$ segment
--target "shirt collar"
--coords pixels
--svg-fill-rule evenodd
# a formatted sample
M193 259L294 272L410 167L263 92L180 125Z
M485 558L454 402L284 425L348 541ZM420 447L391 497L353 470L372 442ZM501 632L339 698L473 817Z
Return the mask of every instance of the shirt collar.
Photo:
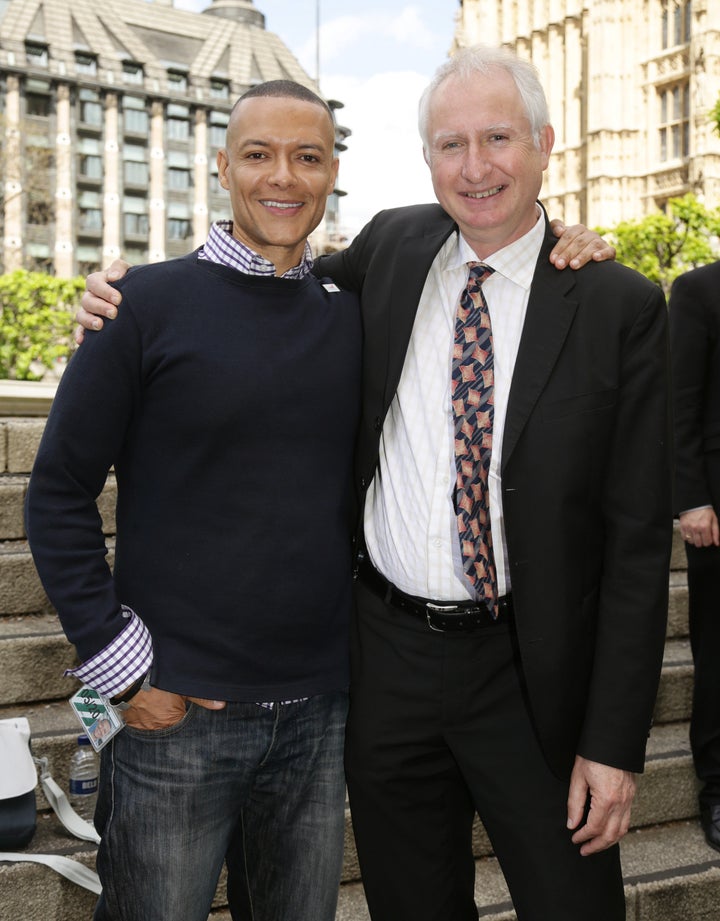
M479 260L469 244L459 232L449 239L445 257L445 269L454 269L471 262L481 261L492 268L498 273L526 290L530 290L537 261L545 234L545 222L542 211L538 207L538 219L530 230L516 241L500 249L484 260Z
M253 276L275 276L275 266L271 261L257 253L232 235L233 223L230 219L212 223L206 242L198 254L198 258L225 266ZM311 248L306 241L301 262L287 271L280 277L295 279L302 279L310 272L313 262Z

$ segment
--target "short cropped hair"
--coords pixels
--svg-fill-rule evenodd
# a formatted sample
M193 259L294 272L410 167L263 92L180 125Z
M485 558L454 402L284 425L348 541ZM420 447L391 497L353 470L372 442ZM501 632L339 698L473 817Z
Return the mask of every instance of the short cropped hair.
M239 104L246 99L256 97L292 98L312 103L321 106L327 113L333 126L334 120L332 111L326 102L317 94L302 84L287 79L278 79L257 84L243 93L235 103L231 112L231 116Z

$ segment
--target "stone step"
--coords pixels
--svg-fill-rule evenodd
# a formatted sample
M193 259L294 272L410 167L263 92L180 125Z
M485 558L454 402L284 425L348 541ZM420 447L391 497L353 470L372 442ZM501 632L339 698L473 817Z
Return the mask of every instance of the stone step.
M64 677L64 670L77 664L74 649L65 638L56 616L51 614L36 614L20 617L0 618L0 705L28 702L47 701L70 697L79 685L76 680Z
M666 634L669 638L688 636L688 598L687 577L685 571L671 570L669 574L669 585L668 618Z
M689 747L687 722L654 726L649 740L645 773L638 778L638 791L632 817L633 828L696 817L697 813L697 789ZM49 771L62 789L67 789L69 762L75 747L80 724L65 701L29 706L8 706L0 708L0 719L22 715L27 716L31 728L33 755L47 759ZM359 875L350 818L348 809L346 817L344 880L358 879ZM474 850L477 857L489 856L492 851L482 826L476 822ZM47 812L49 807L38 787L38 810ZM61 826L56 825L60 836L57 846L62 847L67 841Z
M633 832L624 844L629 898L654 906L681 904L682 885L694 887L687 914L678 914L672 921L717 921L717 916L699 914L697 906L705 903L720 884L720 858L713 863L713 852L706 848L695 823L676 821L697 815L696 787L687 738L687 723L654 726L649 743L646 771L639 779L637 800L633 813L633 828L650 825L649 829ZM53 921L91 921L93 898L44 867L24 863L0 865L0 918L24 921L47 920L47 905L53 905ZM79 726L67 704L53 704L0 708L0 718L26 713L32 725L34 754L48 757L51 772L62 789L67 786L67 768ZM475 850L478 861L478 900L485 913L480 916L495 921L509 921L513 916L502 878L480 823L475 829ZM28 850L76 857L92 867L95 848L68 836L39 794L39 829ZM338 921L360 921L367 918L348 811L346 817L346 853ZM224 921L229 917L224 910L224 881L220 882L213 921ZM637 914L634 921L670 921L671 914ZM644 846L635 842L649 842L647 861L641 861ZM658 827L659 822L673 822L668 831Z
M655 723L669 723L689 719L692 702L693 678L693 667L690 643L687 638L668 639L665 645L661 678L654 713Z
M621 844L625 881L627 916L635 921L717 921L720 916L720 855L706 845L698 823L694 821L631 831ZM516 921L509 894L497 862L494 858L484 858L476 862L475 895L481 921ZM370 921L361 883L350 883L341 887L336 921ZM222 913L216 921L226 921Z
M56 616L43 610L41 597L27 600L33 614L0 616L0 706L23 701L53 700L71 695L76 685L69 679L63 677L64 670L77 664L74 649L66 640ZM655 721L660 723L677 721L689 718L692 695L692 681L693 669L689 640L684 637L668 638L665 646L663 670L655 711Z
M705 844L698 821L692 820L632 830L621 845L622 850L628 917L636 921L717 921L720 902L720 855ZM91 921L94 896L63 879L48 868L28 863L0 864L0 918L15 921ZM476 899L483 921L514 921L515 917L501 872L494 858L486 856L478 860L476 866ZM40 815L37 834L27 850L37 853L62 853L93 867L94 848L67 836L52 815ZM355 879L341 886L337 921L369 921L361 883ZM230 921L221 894L210 917L215 921Z

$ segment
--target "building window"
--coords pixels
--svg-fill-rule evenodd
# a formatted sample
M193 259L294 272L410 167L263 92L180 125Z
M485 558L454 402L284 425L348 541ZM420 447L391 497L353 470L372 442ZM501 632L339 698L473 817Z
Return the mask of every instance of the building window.
M225 147L226 139L227 125L229 121L229 114L217 111L211 111L209 118L209 139L210 147L214 149Z
M170 241L180 241L188 239L192 234L192 225L189 208L187 204L180 202L169 202L167 211L168 219L168 237Z
M167 154L168 176L168 189L176 191L188 191L192 186L192 177L190 157L187 151L169 150Z
M125 213L123 217L124 223L124 230L125 236L147 236L149 232L149 223L147 214Z
M96 181L101 181L103 174L102 159L100 156L88 155L81 155L79 159L79 173L81 178Z
M125 61L122 66L123 70L123 81L128 84L143 85L144 75L142 64L132 61Z
M663 0L662 11L662 45L663 49L689 43L691 34L692 6L690 0Z
M176 191L185 191L191 188L192 185L190 172L188 170L176 169L168 169L168 189Z
M184 141L190 139L190 111L188 106L179 105L170 103L167 107L166 115L167 135L168 139Z
M30 242L27 247L27 268L31 271L42 272L46 274L53 274L53 262L49 245L45 243L34 243Z
M149 119L146 107L145 100L139 97L131 96L125 96L123 100L123 120L125 133L147 135L149 126Z
M103 107L101 102L99 93L93 90L82 88L78 92L79 108L79 119L82 124L94 127L102 127L103 121Z
M124 180L126 185L147 186L149 179L149 168L147 163L124 161Z
M127 185L147 186L149 179L149 169L147 148L141 145L126 143L123 147L123 154L124 180Z
M48 117L51 112L51 100L49 96L31 93L27 93L26 98L26 115L31 116Z
M688 158L690 150L690 132L689 128L690 108L690 101L689 84L685 82L659 90L660 115L659 122L659 136L660 158L662 162L678 159Z
M168 224L168 234L170 240L175 241L186 240L191 236L192 232L191 222L189 218L170 218Z
M26 43L26 57L28 66L33 67L40 67L47 68L48 64L48 46L40 44Z
M167 135L169 139L176 140L188 140L190 136L190 130L189 121L171 118L167 118Z
M51 114L51 86L48 81L36 79L28 78L25 83L26 116L47 117Z
M33 190L31 189L28 194L28 225L46 226L54 221L54 210L53 203L46 192L42 190Z
M168 71L168 88L171 93L184 94L188 92L188 77L186 73L177 71Z
M229 100L230 96L230 84L227 80L212 79L210 82L210 86L209 91L210 97L216 99Z
M102 229L102 206L100 193L92 191L84 190L78 195L78 231L82 233L95 235L101 233Z
M79 74L89 75L93 76L97 75L97 57L87 53L75 52L76 72Z
M80 137L78 141L78 179L83 180L101 181L103 174L102 153L99 139L84 137Z
M96 270L102 263L102 255L99 246L94 246L86 243L77 246L76 253L78 264L78 273L82 275L86 275Z
M124 233L126 237L147 237L149 232L148 207L147 199L136 195L126 195L123 200L123 221Z

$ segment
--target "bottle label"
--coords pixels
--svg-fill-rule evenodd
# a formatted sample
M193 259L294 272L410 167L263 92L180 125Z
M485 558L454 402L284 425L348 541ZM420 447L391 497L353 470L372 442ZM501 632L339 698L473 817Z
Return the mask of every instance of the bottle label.
M69 791L71 795L94 795L98 789L98 777L93 778L81 779L75 779L71 778L69 784Z

